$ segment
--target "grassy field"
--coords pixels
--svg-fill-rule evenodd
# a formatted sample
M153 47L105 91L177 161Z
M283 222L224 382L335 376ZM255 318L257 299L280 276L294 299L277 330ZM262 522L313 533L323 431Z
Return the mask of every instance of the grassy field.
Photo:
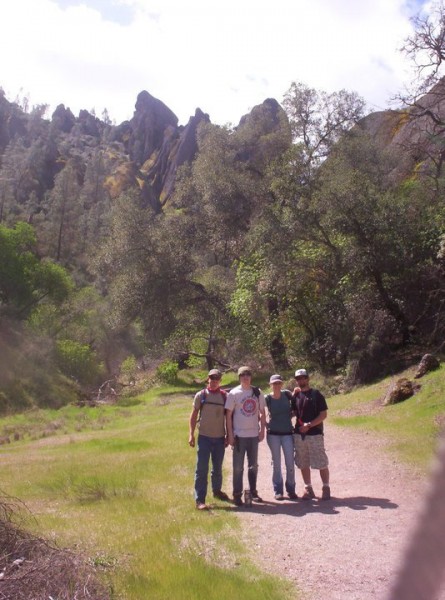
M399 459L421 470L426 469L436 448L438 432L445 427L445 366L441 366L439 370L432 372L417 380L412 379L416 369L411 369L392 377L388 377L372 385L360 388L348 394L335 396L329 399L329 420L339 425L358 428L384 436L389 442L388 448ZM420 384L420 390L410 398L398 404L382 407L382 400L392 383L403 376Z
M1 461L0 473L2 493L21 499L35 518L28 519L27 528L65 546L85 552L110 583L115 598L130 600L161 599L219 599L225 597L252 599L297 598L296 591L290 585L259 572L249 559L251 549L239 539L236 517L225 503L219 502L210 514L194 511L193 488L195 453L187 444L188 430L187 424L193 393L198 389L189 376L179 386L154 389L142 396L119 405L82 408L72 406L56 411L38 411L0 419L0 435L13 441L0 447ZM420 379L421 390L412 398L394 406L382 407L381 400L391 383L389 378L347 394L328 398L330 420L343 426L360 428L390 438L390 449L401 459L423 469L434 451L438 431L445 418L445 367ZM227 385L233 385L234 381L223 381Z
M105 406L93 408L68 407L58 411L41 411L3 419L0 423L2 434L21 439L2 446L0 474L2 491L23 501L34 517L25 524L27 528L60 544L87 554L113 588L113 597L127 600L166 599L189 599L234 597L274 599L296 597L288 584L261 573L249 559L251 551L239 538L236 518L227 503L217 502L215 511L203 514L194 509L193 480L195 453L188 445L188 417L196 385L175 388L154 390L132 402L132 406Z

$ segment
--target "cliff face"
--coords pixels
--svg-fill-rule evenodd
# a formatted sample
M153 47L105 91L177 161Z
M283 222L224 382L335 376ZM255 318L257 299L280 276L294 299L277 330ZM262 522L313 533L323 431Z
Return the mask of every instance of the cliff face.
M102 121L84 109L77 118L63 103L57 107L49 121L42 118L37 108L28 114L0 94L0 157L4 165L7 161L2 157L14 144L22 146L34 161L32 151L40 147L43 158L25 193L33 192L41 199L54 182L54 178L73 157L83 166L79 172L81 177L90 158L97 149L103 152L107 191L112 198L129 188L139 189L144 202L158 212L167 204L173 193L178 167L193 161L198 151L197 132L201 123L210 123L209 116L198 108L185 126L179 126L177 117L166 105L144 90L137 96L133 118L116 126ZM442 149L445 127L445 84L443 80L414 106L401 110L390 110L369 114L358 125L375 139L380 147L390 150L396 159L396 166L392 175L394 181L399 181L419 170L436 168L445 158L445 153ZM276 100L267 99L242 118L236 129L240 144L239 160L247 161L260 170L272 143L277 151L290 142L290 130L285 113ZM7 174L0 172L0 183L8 178Z
M401 110L391 110L372 113L364 118L358 125L365 131L377 142L378 146L390 152L397 160L397 164L392 174L392 180L398 181L411 176L419 170L433 172L441 165L445 157L444 145L445 139L445 79L443 79L413 105Z

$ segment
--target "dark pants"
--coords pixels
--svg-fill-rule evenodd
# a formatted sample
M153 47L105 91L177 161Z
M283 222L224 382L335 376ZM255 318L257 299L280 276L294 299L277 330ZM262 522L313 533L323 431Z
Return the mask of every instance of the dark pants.
M248 473L248 477L249 487L252 492L256 492L258 465L258 447L259 441L258 437L237 437L235 439L235 445L233 451L233 496L241 496L243 489L243 482L244 462L245 456L247 453Z
M213 438L199 434L197 442L197 459L195 477L195 501L204 503L207 493L209 463L211 458L212 462L211 481L213 491L219 491L222 487L222 467L225 451L225 438Z

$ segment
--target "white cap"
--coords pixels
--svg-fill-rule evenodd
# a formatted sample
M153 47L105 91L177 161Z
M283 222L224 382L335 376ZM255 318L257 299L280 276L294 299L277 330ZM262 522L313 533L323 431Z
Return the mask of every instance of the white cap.
M307 377L308 375L306 369L299 369L295 371L295 378L300 377Z

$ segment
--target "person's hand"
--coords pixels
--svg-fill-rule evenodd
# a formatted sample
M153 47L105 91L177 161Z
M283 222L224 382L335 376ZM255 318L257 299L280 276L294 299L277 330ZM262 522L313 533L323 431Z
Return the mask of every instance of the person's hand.
M305 423L299 427L299 432L302 434L304 434L308 432L310 428L310 424L306 423Z
M259 442L262 442L264 440L265 436L265 432L264 430L259 432Z
M301 392L301 388L299 386L295 386L293 391L293 395L296 395L300 393Z
M190 447L195 447L195 438L194 434L190 434L189 439L189 443Z
M228 445L229 445L233 448L235 444L235 441L233 435L228 435L227 437Z

